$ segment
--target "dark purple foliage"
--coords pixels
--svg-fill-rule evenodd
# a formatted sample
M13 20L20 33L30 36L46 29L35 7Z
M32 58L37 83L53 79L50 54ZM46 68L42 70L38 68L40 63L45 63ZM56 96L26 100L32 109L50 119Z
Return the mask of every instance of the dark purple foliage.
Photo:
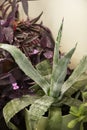
M28 16L28 1L26 0L21 0L24 11L27 16Z
M0 8L2 12L2 16L0 18L0 42L7 42L12 43L13 41L13 39L14 27L12 26L14 21L15 21L15 15L18 10L18 5L16 5L16 0L13 0L12 4L10 5L8 4L4 10L5 2L1 4L3 5L0 6ZM8 13L7 17L6 14L8 10L10 7L11 5L12 9L10 13Z
M11 44L17 46L31 61L34 66L44 59L48 59L51 61L52 61L54 45L54 40L53 38L50 30L42 24L42 22L39 24L37 24L37 23L40 18L42 14L42 13L37 17L31 20L29 18L25 21L17 21L18 6L17 3L19 1L14 0L13 2L9 1L9 4L7 4L5 9L4 10L5 1L0 7L1 11L2 9L2 14L3 14L0 20L0 42ZM0 50L0 87L2 88L1 90L0 97L8 97L9 100L16 97L19 97L24 94L32 94L35 92L28 88L35 83L34 82L22 72L14 61L10 54L5 51L1 49ZM11 5L12 9L10 13L6 16L8 10ZM22 0L22 4L24 3L23 0ZM25 4L24 7L25 9ZM9 93L11 94L8 94Z
M31 61L34 66L40 62L46 59L48 59L51 63L52 61L54 46L54 39L53 39L51 31L46 27L41 23L43 22L37 24L37 23L41 16L43 12L37 17L31 20L29 18L25 21L16 21L16 16L18 12L18 7L17 2L19 1L14 0L13 2L9 1L7 8L6 7L4 11L3 5L6 3L2 3L2 6L1 4L0 9L3 8L4 15L3 16L0 21L0 42L6 43L14 45L20 49ZM14 98L22 95L23 94L31 94L35 92L31 90L30 91L30 86L34 84L34 82L22 72L14 61L10 54L5 51L1 49L0 52L0 87L2 87L2 91L0 95L2 98L3 96L3 95L9 98L9 99L13 97ZM6 12L10 6L12 6L12 10L5 19L5 17L4 17L6 14ZM8 96L8 91L12 93L9 95ZM16 24L16 26L13 25L14 21ZM23 1L22 5L24 3ZM71 72L70 69L69 72ZM25 9L25 4L24 7ZM6 88L6 92L5 90ZM61 56L61 53L60 54ZM15 96L12 96L13 95Z

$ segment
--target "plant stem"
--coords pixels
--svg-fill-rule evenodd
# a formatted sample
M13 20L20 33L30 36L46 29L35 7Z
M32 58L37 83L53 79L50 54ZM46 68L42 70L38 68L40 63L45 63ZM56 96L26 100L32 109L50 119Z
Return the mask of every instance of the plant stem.
M57 107L51 107L49 111L48 122L46 128L46 130L61 130L62 128L62 119L61 108Z

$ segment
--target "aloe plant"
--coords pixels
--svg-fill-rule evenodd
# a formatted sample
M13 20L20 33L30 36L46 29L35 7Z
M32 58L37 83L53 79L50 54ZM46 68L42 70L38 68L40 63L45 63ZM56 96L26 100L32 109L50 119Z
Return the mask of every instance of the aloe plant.
M47 125L45 129L48 130L62 130L63 117L62 116L62 111L61 109L63 104L65 104L71 107L71 111L72 109L71 105L72 106L79 107L83 102L77 98L73 98L70 96L76 92L81 90L82 91L86 85L87 83L87 73L85 73L87 69L87 56L83 57L81 61L77 66L70 77L65 81L66 76L67 72L67 68L71 58L76 48L76 46L72 49L65 55L61 58L59 56L59 49L62 35L63 25L63 20L59 30L57 39L55 43L54 53L53 60L53 66L51 67L47 61L44 61L35 67L33 67L33 66L27 57L16 47L12 45L4 44L0 44L0 48L1 48L9 52L13 57L15 61L23 72L33 80L36 82L36 85L32 86L32 88L35 87L40 87L43 92L44 92L42 96L35 96L37 97L32 96L23 98L14 99L8 103L6 105L3 110L3 114L7 125L8 127L15 130L19 130L17 126L16 126L11 122L11 118L18 112L22 109L24 109L25 120L26 124L26 129L29 130L36 130L38 122L47 111L48 111L48 116ZM31 105L28 110L27 108L25 107L29 105ZM83 129L83 125L81 122L81 130ZM20 101L21 105L17 105ZM67 130L69 125L70 128L70 124L67 126Z

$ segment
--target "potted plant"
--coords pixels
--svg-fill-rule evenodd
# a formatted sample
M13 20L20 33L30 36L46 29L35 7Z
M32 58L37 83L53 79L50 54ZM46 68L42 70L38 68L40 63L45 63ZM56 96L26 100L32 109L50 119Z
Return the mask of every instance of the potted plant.
M10 45L5 43L4 42L0 44L1 52L5 53L15 64L15 66L19 68L20 72L26 77L27 75L28 80L32 79L32 82L29 83L30 87L26 90L32 90L30 91L34 93L23 93L21 97L17 97L14 99L8 102L3 109L3 115L6 123L9 129L18 130L22 129L33 130L61 130L65 129L68 130L70 129L75 130L79 129L82 130L84 129L84 125L87 120L87 111L86 109L87 105L86 101L87 97L86 87L87 81L87 76L86 72L87 68L87 56L84 56L79 65L75 68L73 72L69 77L67 80L67 71L68 65L73 54L76 48L76 46L72 49L65 55L61 57L60 58L60 53L59 49L61 40L63 25L63 20L59 30L57 39L55 43L54 53L53 57L53 61L50 62L48 59L44 59L36 65L33 66L29 58L26 54L19 49L18 48L19 46ZM22 116L23 122L21 123L25 124L25 128L21 128L17 123L17 121L15 124L15 116L17 113ZM16 80L15 79L11 74L10 76L10 80L13 87L13 88L18 90L21 86L20 84L18 85ZM68 108L67 112L64 113L64 109ZM4 50L8 51L9 52L4 52ZM10 53L11 55L8 54Z

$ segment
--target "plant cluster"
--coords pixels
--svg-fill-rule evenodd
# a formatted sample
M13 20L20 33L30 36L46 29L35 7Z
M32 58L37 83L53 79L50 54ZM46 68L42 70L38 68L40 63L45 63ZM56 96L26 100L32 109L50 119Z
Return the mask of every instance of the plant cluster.
M61 41L63 26L63 19L59 30L57 38L55 43L50 31L47 27L43 26L42 22L38 25L37 22L42 14L42 12L39 16L32 20L29 19L28 12L28 5L27 0L21 0L25 12L28 18L26 21L22 21L16 20L16 13L18 13L18 4L19 0L18 1L14 0L13 1L9 0L6 0L2 3L0 8L4 8L4 4L8 3L4 11L2 9L3 16L7 17L1 17L0 24L0 53L0 86L3 87L0 95L2 99L9 99L1 106L1 110L3 107L3 116L7 125L9 129L16 130L24 129L29 130L34 130L39 129L38 126L39 122L46 116L46 123L45 130L61 130L65 129L68 130L75 127L81 129L79 130L84 130L84 123L87 122L87 102L86 104L87 98L87 72L86 74L87 68L87 56L84 56L81 61L74 70L72 74L68 67L71 58L76 48L76 46L72 49L66 54L62 56L59 49ZM69 115L68 119L69 121L65 127L64 123L64 117L66 120L65 114ZM68 106L68 112L63 114L62 115L64 106ZM7 16L5 15L11 5L12 9L11 11ZM22 122L18 119L21 113L21 118ZM24 126L21 127L21 122ZM70 71L70 77L68 74Z
M36 88L40 87L42 92L43 92L41 96L37 93L34 95L27 95L17 99L15 99L11 101L4 107L3 112L6 123L9 128L18 130L18 127L16 126L10 121L13 116L21 110L24 109L24 116L27 130L34 130L38 127L38 122L47 111L49 111L48 113L48 117L47 124L45 129L50 130L63 130L63 122L62 109L63 105L68 105L71 109L70 108L70 113L73 117L72 121L69 123L67 129L72 128L81 121L80 130L83 130L83 125L87 118L86 111L86 94L87 74L85 73L87 69L87 56L84 56L80 63L66 81L65 80L67 73L67 68L71 58L76 48L76 47L70 50L64 57L60 58L59 53L59 48L62 34L63 22L62 22L58 35L57 40L55 44L53 60L53 65L51 66L49 62L46 60L43 61L34 67L32 65L30 61L25 55L25 54L16 47L12 45L4 44L0 44L0 48L7 50L13 57L15 61L23 72L32 79L36 83L30 88ZM83 100L79 99L80 93L82 93L83 94L82 99ZM28 108L25 107L28 106L32 105ZM72 95L75 94L73 98ZM16 104L20 104L19 106Z
M52 61L54 46L54 40L52 36L51 32L48 28L44 26L42 22L38 22L42 14L42 13L37 17L33 19L30 19L28 13L28 1L26 0L2 0L4 1L0 2L0 42L2 43L6 43L10 45L13 45L20 49L31 61L33 65L34 66L45 59L48 59L51 63ZM31 78L25 75L23 71L21 70L20 69L10 54L6 51L0 48L0 108L1 114L3 108L8 101L14 98L20 97L25 94L33 94L39 89L32 89L31 91L30 86L31 86L35 84L33 80L31 80ZM19 2L22 2L23 8L27 17L27 19L22 21L19 20ZM1 120L3 120L3 114L0 119ZM2 130L3 125L2 123L1 128Z
M50 30L41 23L43 22L37 24L37 23L40 18L42 14L42 13L37 17L31 20L29 18L28 13L28 9L26 5L28 1L24 0L22 0L23 7L27 16L28 16L27 20L23 21L21 21L17 18L18 12L18 2L20 1L12 0L14 1L6 0L2 2L2 3L0 6L1 12L2 10L2 15L0 18L0 42L5 43L7 43L11 45L14 45L22 51L31 61L34 66L41 61L42 61L45 59L52 61L54 45L54 40L53 38ZM4 101L7 97L11 98L18 97L24 94L24 93L28 93L31 91L26 88L29 88L34 82L22 72L13 59L9 53L1 49L0 50L0 85L2 89L0 95ZM10 9L12 11L9 11L9 7ZM17 91L16 90L17 88L19 88ZM15 89L15 91L13 91L14 89ZM10 92L10 96L9 94Z

